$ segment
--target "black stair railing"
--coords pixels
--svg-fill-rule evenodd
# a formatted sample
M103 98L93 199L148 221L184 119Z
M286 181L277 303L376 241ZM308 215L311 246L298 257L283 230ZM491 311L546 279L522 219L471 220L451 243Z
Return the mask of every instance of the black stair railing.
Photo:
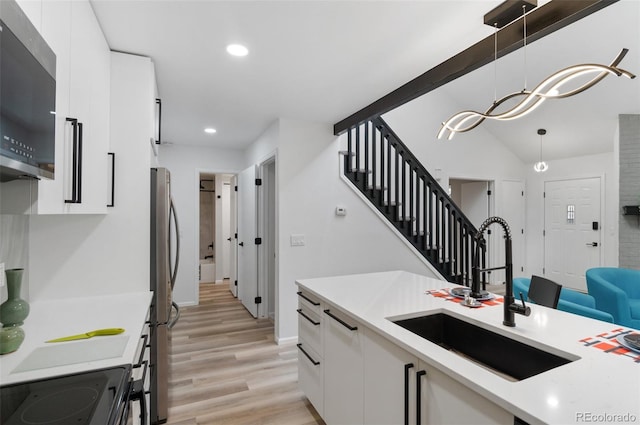
M347 151L342 152L344 156L343 173L395 227L448 281L470 286L472 261L477 230L446 192L380 116L349 129L347 136ZM484 245L482 248L483 269L486 255Z

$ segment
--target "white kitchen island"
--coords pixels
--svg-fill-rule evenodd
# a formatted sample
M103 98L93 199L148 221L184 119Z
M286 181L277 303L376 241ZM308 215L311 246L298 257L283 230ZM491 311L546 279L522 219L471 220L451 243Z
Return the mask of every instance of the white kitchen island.
M527 317L516 314L514 328L502 326L503 310L500 296L493 304L477 308L468 308L453 300L426 293L456 286L448 282L400 271L299 280L299 379L301 388L328 424L415 423L418 409L422 423L513 423L521 420L527 423L569 424L574 423L640 423L640 355L619 347L614 336L630 329L531 304L532 314ZM442 312L506 337L571 360L566 364L519 381L509 379L441 347L390 321L421 316Z

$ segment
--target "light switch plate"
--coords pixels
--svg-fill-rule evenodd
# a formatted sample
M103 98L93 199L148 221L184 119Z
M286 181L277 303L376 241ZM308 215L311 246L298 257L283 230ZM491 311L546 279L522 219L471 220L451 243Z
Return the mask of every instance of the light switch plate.
M304 246L305 244L305 235L303 234L292 234L290 237L290 244L292 247L295 246Z

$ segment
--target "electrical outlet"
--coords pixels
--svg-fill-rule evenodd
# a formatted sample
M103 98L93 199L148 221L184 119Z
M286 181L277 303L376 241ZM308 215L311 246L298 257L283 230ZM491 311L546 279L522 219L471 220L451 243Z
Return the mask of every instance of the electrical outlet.
M5 285L5 267L4 263L0 263L0 287L6 286Z
M303 234L292 234L290 237L290 244L292 247L295 246L304 246L305 244L305 235Z

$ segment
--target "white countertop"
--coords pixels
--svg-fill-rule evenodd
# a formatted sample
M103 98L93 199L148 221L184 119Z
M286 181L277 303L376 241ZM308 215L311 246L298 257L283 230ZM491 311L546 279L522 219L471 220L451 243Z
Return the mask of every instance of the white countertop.
M619 326L528 303L532 311L530 317L515 314L516 328L502 326L503 304L473 309L424 293L428 290L454 287L451 283L406 272L398 271L303 280L297 282L300 286L351 315L355 319L518 417L530 423L566 424L591 422L610 423L640 423L640 355L633 357L606 352L593 346L587 346L579 340L623 328ZM444 311L495 332L556 354L579 359L570 363L518 382L511 382L420 337L387 319L401 316L414 317L436 311Z
M150 291L125 294L75 298L37 302L30 304L30 313L22 327L26 335L23 343L17 351L0 356L0 384L4 385L95 369L135 363L135 354L146 319L152 295ZM94 337L89 339L58 343L44 343L50 339L83 333L101 328L124 328L125 332L119 335ZM45 364L53 366L21 371L16 370L27 364Z

